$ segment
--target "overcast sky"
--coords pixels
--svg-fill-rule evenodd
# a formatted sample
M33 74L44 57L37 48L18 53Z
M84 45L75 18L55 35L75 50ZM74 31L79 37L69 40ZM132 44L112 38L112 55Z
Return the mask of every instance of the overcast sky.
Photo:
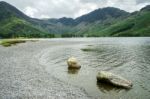
M74 18L82 15L94 10L98 8L109 7L107 6L116 7L125 10L129 12L132 12L140 9L146 5L150 4L150 0L3 0L13 5L26 14L31 17L38 18L55 18L66 17L70 17Z

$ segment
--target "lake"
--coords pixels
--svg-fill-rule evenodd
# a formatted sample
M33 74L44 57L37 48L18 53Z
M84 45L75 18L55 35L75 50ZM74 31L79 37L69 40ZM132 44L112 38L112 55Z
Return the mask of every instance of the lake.
M63 99L61 98L85 99L87 98L98 99L149 99L150 97L150 49L150 38L145 38L139 37L141 38L67 38L45 39L41 39L36 42L28 42L9 47L4 47L0 46L0 89L2 89L0 92L0 98L17 98L21 97L26 98L58 98ZM133 82L133 88L129 90L117 88L106 84L97 83L96 77L97 73L102 70L108 71L117 74L126 78ZM81 69L74 71L68 70L66 60L72 56L76 57L79 61L81 65Z

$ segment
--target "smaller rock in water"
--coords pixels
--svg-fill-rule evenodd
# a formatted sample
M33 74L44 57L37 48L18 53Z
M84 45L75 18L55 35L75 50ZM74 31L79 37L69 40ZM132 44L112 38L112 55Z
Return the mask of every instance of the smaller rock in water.
M68 68L71 69L80 69L81 67L81 66L78 61L75 57L71 57L67 60Z
M97 81L100 82L105 82L109 84L109 83L115 86L116 86L129 89L132 88L132 82L122 77L111 73L106 71L100 71L97 75Z

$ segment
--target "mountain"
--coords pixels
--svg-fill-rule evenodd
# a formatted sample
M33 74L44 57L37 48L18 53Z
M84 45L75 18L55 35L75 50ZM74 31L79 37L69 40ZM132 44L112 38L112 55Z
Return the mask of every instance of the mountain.
M92 23L98 21L102 21L112 18L117 18L124 17L128 15L129 15L129 13L125 11L121 10L117 8L109 7L105 8L102 8L101 10L101 8L91 12L85 15L79 17L75 19L69 18L64 17L59 19L49 19L49 22L56 23L60 23L64 25L77 25L83 22L90 23Z
M67 26L71 26L76 25L76 24L75 20L71 18L63 17L64 18L56 19L49 19L47 20L51 23L57 24L55 23L60 23Z
M79 36L80 35L91 37L100 37L117 36L115 37L121 36L125 37L125 36L129 37L134 36L138 37L145 36L150 36L150 5L149 5L139 10L141 11L136 11L132 13L126 15L119 18L109 18L106 20L104 20L101 22L96 21L95 23L91 23L85 26L85 24L82 29L76 32ZM82 27L81 25L80 27Z
M112 18L117 18L127 16L129 13L125 11L121 10L117 8L109 7L105 8L102 8L101 10L101 8L91 12L87 14L77 18L76 21L78 23L85 22L92 23L90 22L102 21Z
M150 36L150 7L149 5L143 8L138 12L134 13L136 12L130 14L130 16L125 19L121 21L119 21L114 24L113 24L106 28L96 32L94 33L100 36L131 36L129 37L133 36L137 36L141 37L142 36Z
M35 26L33 24L37 23L37 19L33 19L27 16L20 11L16 8L9 4L3 1L1 1L0 4L0 27L1 25L0 30L0 37L3 38L21 37L53 37L53 35L40 30Z
M0 4L0 13L1 17L0 15L0 21L7 19L14 16L18 18L29 20L30 18L24 14L23 13L13 6L3 1L1 1Z
M53 28L55 29L54 33L61 34L63 36L75 36L73 35L78 36L82 36L85 34L80 32L86 32L87 29L91 28L90 24L91 25L92 25L96 23L96 24L98 23L102 25L108 24L106 25L110 24L116 20L120 20L128 16L129 14L128 12L121 10L117 8L109 7L106 8L98 9L87 14L79 17L75 19L69 18L64 17L59 19L52 19L44 20L51 24L56 25ZM47 30L52 29L50 30L54 30L50 27L45 26Z
M62 34L63 37L82 36L90 36L94 37L101 36L130 36L128 37L135 36L150 36L150 5L147 5L147 6L143 8L139 11L136 11L132 13L129 13L127 12L116 8L110 7L99 9L98 9L87 14L79 17L75 19L71 22L69 23L74 23L74 25L71 30L71 31ZM60 22L60 23L64 24L61 22Z
M150 11L150 5L147 5L147 6L141 9L141 11Z
M56 36L67 37L71 37L86 36L90 37L105 36L150 36L150 5L147 6L143 8L139 11L136 11L132 13L129 13L120 9L112 7L100 8L81 16L74 19L65 17L57 19L56 18L46 19L39 19L31 18L23 13L15 7L3 1L0 1L0 31L0 37L2 38L23 37L52 37Z

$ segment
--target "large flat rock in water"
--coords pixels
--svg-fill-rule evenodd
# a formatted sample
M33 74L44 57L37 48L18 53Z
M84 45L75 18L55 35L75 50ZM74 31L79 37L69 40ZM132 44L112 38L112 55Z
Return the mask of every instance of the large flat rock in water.
M132 88L132 82L122 77L106 71L100 71L97 75L97 81L99 82L103 82L114 85L115 86L130 89L128 88Z

